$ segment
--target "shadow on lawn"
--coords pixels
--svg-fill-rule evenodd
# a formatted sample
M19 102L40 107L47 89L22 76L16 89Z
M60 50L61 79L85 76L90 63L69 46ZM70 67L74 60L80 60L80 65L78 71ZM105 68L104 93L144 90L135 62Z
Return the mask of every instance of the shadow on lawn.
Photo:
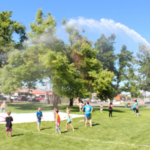
M52 110L52 106L45 106L42 104L35 104L31 103L33 104L29 103L22 103L24 104L20 103L13 103L15 104L11 103L11 105L9 102L8 106L13 107L15 107L15 109L20 110L37 110L39 106L40 107L41 107L42 110Z
M67 131L63 131L60 133L65 133L69 131Z
M17 135L12 135L12 137L21 136L25 134L15 134Z
M32 110L33 112L33 110L37 111L38 107L41 107L41 110L44 111L52 111L53 110L52 106L49 105L51 104L47 104L33 103L9 103L8 105L9 107L13 107L17 110ZM63 111L67 109L65 108L69 106L66 105L58 105L58 110L60 111L64 110ZM79 108L75 106L76 107L70 107L71 112L79 112Z
M101 124L97 123L92 122L92 126L99 126Z
M49 127L47 128L43 128L39 130L42 130L51 129L53 127Z

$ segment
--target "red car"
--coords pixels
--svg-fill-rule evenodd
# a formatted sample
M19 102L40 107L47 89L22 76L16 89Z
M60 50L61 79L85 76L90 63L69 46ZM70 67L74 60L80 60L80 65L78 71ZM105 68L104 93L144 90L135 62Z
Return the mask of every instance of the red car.
M38 96L40 97L36 97L37 100L45 100L45 97L44 97Z
M19 101L27 101L28 100L25 96L21 96L16 99Z

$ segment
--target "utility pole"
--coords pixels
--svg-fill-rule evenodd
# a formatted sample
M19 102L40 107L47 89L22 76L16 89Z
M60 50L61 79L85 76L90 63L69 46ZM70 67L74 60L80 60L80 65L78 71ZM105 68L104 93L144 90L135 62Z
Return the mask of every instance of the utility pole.
M53 88L51 81L51 78L49 82L50 86L50 91L52 92L50 96L50 104L54 103L52 102L53 100L52 101L53 97L53 93L54 95L53 91L52 87Z
M49 83L50 85L50 91L52 91L51 78Z
M46 80L46 87L45 98L45 102L48 103L48 98L47 94L48 90L48 80Z

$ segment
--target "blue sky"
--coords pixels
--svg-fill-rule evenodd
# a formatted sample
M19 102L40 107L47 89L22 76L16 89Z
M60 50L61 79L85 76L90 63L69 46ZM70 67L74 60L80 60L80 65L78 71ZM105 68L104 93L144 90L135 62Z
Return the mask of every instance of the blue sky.
M103 32L107 37L112 33L116 34L115 54L119 52L123 44L126 44L127 48L132 51L136 53L138 50L139 43L145 43L145 40L150 41L150 31L149 29L150 25L150 21L149 17L150 11L149 7L150 5L150 0L94 0L90 1L84 0L54 0L56 1L48 0L28 0L24 1L18 0L9 0L3 1L1 0L0 5L0 11L8 11L12 10L13 14L12 19L23 23L26 27L29 32L30 28L29 24L35 20L35 16L38 9L42 7L44 14L51 13L57 21L61 20L66 17L68 22L75 22L81 28L85 28L86 31L85 34L91 40L95 42L100 36ZM63 39L66 39L64 32L61 28L61 23L60 25L59 21L57 26L58 30L57 35Z
M42 0L44 1L38 0L35 1L31 0L22 1L18 0L8 0L4 1L1 1L0 6L0 12L3 11L7 11L12 10L13 14L12 18L17 21L21 22L26 26L27 30L31 30L29 24L35 20L35 16L38 9L42 8L45 14L49 12L54 16L57 21L63 20L61 19L66 18L67 18L68 22L70 19L78 19L78 17L81 17L85 19L92 19L96 21L99 21L103 18L107 20L112 20L116 23L120 23L128 27L129 28L134 30L147 40L150 41L149 31L150 23L149 14L150 10L149 8L150 4L150 0L94 0L90 1L84 0L68 1L70 0L57 0L53 1L49 0ZM116 40L116 51L120 51L122 44L126 44L128 48L129 49L133 51L137 50L138 48L139 40L137 43L125 34L119 33L115 35L117 36ZM90 40L96 41L97 38L99 38L101 33L105 33L107 37L108 36L112 33L114 33L114 31L110 29L108 32L107 29L105 29L97 32L97 29L90 31L89 32L88 27L84 35L87 35ZM60 24L58 21L58 27ZM123 31L118 31L121 32Z

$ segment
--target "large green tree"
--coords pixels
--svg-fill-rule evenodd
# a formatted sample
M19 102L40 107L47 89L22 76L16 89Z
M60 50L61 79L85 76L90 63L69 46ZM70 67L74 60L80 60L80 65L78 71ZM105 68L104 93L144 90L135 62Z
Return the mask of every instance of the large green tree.
M119 90L120 83L127 79L126 73L128 68L129 69L133 64L133 52L129 51L125 45L123 45L120 53L117 55L118 59L118 65L119 65L116 76L117 86L117 90Z
M137 70L135 57L133 56L133 52L129 51L125 45L123 45L121 51L117 56L118 60L118 68L116 76L116 80L117 84L116 87L117 93L121 93L123 91L130 92L132 97L137 97L139 93L139 81L140 79L137 74Z
M113 77L112 73L108 71L103 69L101 62L97 59L97 55L98 51L92 47L92 42L88 41L86 37L82 37L77 29L73 26L65 26L67 32L69 37L70 44L66 44L58 38L55 34L56 28L56 22L49 12L48 15L44 16L40 8L36 16L36 20L31 24L31 32L28 33L30 40L26 44L24 50L20 52L17 50L10 54L7 65L1 71L1 77L2 89L4 93L9 93L19 87L24 86L30 85L31 87L34 86L37 81L41 81L45 78L50 78L53 85L53 90L57 95L65 97L69 97L71 99L75 97L89 97L92 92L96 91L100 95L106 98L111 96L112 91L110 85ZM97 85L102 83L98 81L103 79L105 74L105 83L103 86L99 86L98 90L96 87ZM9 80L6 80L6 76L9 76ZM65 24L65 19L62 23ZM11 87L9 91L8 87ZM97 74L97 76L94 75Z
M47 36L45 30L49 28L50 28L49 33L54 33L55 27L54 28L55 21L49 13L45 18L47 20L44 20L43 15L38 16L40 15L38 14L42 14L41 9L37 13L35 22L31 24L31 32L29 32L29 36L30 40L24 45L24 49L22 51L16 50L18 49L13 50L13 53L9 53L8 65L4 66L5 67L1 70L0 81L2 85L2 89L4 93L9 93L12 91L16 90L16 88L19 88L24 86L29 87L34 87L37 81L41 81L42 83L43 78L47 78L47 71L49 70L46 70L44 65L40 62L40 55L42 55L46 54L49 49L45 46L45 42L43 42L42 38L46 36ZM6 79L8 75L12 76L6 80ZM51 34L51 38L54 35L54 34ZM41 22L39 22L39 21L41 17ZM15 81L13 85L12 82ZM54 46L51 43L52 47Z
M25 30L26 29L24 25L23 25L19 22L15 21L11 19L12 13L12 11L2 11L0 14L0 57L0 67L1 69L3 65L5 65L8 58L8 52L12 51L15 49L13 48L22 49L22 44L27 38L27 36ZM14 33L19 35L19 41L15 41L13 38Z
M71 101L73 97L90 97L92 92L96 92L100 95L99 97L107 98L111 98L113 92L111 84L114 74L106 70L103 70L101 62L96 57L98 52L97 50L92 48L92 43L88 41L86 37L82 37L79 33L79 31L73 26L66 26L66 31L69 35L68 38L69 36L70 45L66 46L66 50L67 52L64 56L64 53L56 52L50 52L46 55L43 58L44 63L47 67L51 69L52 73L52 82L54 87L54 91L58 94L62 96L69 97ZM101 82L99 81L103 81L103 83Z
M149 91L150 89L150 47L148 47L144 45L140 45L139 48L139 53L137 55L137 62L136 60L138 67L138 75L140 78L140 82L139 80L140 85L140 89L142 90Z
M99 38L95 44L95 50L96 48L98 52L97 57L97 59L102 63L103 67L103 69L108 69L108 71L111 71L115 73L116 75L116 70L115 61L117 58L115 54L114 53L114 48L115 50L114 46L115 40L115 35L113 34L107 38L106 38L104 34L102 34L100 38Z

